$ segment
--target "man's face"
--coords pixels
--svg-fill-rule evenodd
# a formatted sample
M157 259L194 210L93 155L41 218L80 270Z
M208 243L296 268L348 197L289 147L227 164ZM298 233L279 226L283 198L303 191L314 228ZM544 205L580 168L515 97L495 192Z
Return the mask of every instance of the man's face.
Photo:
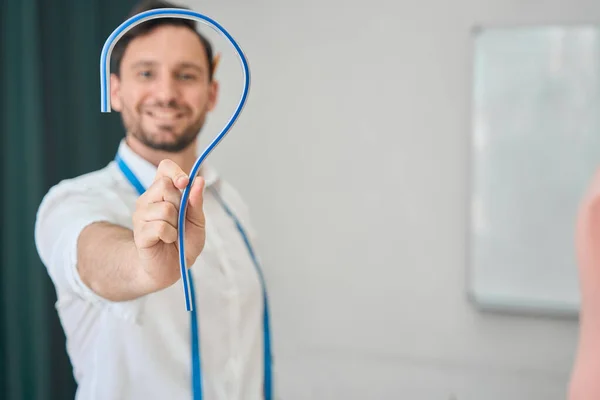
M111 78L111 104L113 109L120 112L127 132L145 145L154 149L171 152L179 152L194 142L204 123L207 113L214 108L218 89L217 83L209 80L209 65L203 45L197 35L186 27L172 26L167 25L158 27L143 36L138 37L131 41L124 52L120 69L120 78L113 74Z

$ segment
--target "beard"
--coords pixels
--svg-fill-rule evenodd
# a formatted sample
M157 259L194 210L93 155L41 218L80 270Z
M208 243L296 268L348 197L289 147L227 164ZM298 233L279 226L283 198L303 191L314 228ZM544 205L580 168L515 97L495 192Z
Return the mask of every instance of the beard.
M141 126L141 124L137 124L136 129L128 129L128 132L134 137L148 147L153 149L171 153L177 153L182 151L192 144L197 137L202 126L202 124L187 127L182 133L178 134L174 131L172 126L165 125L157 127L159 131L171 133L176 138L171 141L164 141L158 140L150 133L145 131Z
M141 108L136 115L130 110L122 113L123 122L128 133L146 146L152 149L172 153L177 153L182 151L192 144L196 139L200 132L205 122L205 113L202 113L197 119L193 121L185 127L180 132L176 131L174 124L166 124L158 125L154 128L154 132L150 132L144 129L142 125L142 120L145 109ZM174 104L167 104L164 108L176 111L190 112ZM158 135L166 133L174 139L167 141L158 139ZM156 106L160 108L161 104Z

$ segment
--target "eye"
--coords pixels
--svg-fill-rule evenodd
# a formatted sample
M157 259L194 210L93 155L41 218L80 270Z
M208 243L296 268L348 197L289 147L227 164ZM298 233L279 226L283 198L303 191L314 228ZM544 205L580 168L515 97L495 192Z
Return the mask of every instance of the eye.
M145 70L138 72L138 76L144 79L147 79L152 77L152 72L149 70Z
M182 73L178 74L178 79L186 81L196 80L196 76L193 74L187 73Z

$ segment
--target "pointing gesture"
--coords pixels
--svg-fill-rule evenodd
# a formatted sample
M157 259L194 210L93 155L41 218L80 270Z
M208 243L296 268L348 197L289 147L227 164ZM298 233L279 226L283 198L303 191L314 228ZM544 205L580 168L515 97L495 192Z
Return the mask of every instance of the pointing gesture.
M178 249L178 216L182 192L189 182L190 177L174 162L165 158L159 165L154 181L144 194L138 198L133 216L134 239L142 266L149 278L152 286L157 290L165 288L176 282L180 276ZM205 219L203 209L203 197L204 179L199 175L190 189L185 221L185 246L187 266L192 265L203 249L205 242Z

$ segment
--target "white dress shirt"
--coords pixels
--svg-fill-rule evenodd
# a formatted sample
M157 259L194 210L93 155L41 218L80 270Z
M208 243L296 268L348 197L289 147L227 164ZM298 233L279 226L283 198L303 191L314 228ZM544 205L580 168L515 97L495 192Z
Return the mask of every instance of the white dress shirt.
M67 338L67 348L78 387L76 398L82 400L175 400L192 398L190 313L186 309L181 279L169 288L131 301L113 302L101 297L82 282L77 269L77 238L84 227L97 221L106 221L132 228L132 215L138 194L113 160L103 169L72 179L64 180L50 190L43 200L38 211L35 229L35 241L40 256L56 288L57 298L56 307ZM206 181L204 208L206 219L206 242L204 250L192 268L199 325L204 400L263 400L264 359L263 352L263 299L259 276L236 225L211 192L214 187L240 221L251 241L255 238L246 206L237 192L211 169L203 164L202 173ZM146 189L154 179L156 168L136 154L122 141L117 151Z

